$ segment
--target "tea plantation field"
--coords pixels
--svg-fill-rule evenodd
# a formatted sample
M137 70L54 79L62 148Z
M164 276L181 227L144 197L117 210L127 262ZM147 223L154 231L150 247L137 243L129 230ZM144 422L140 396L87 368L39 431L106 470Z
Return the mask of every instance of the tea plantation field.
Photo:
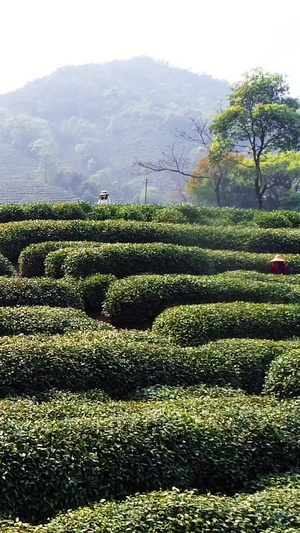
M263 212L230 208L197 208L190 206L142 206L120 205L98 206L82 203L0 205L0 533L58 533L62 532L137 533L291 533L300 532L300 213L290 211ZM269 264L276 253L283 253L290 264L290 276L269 275Z

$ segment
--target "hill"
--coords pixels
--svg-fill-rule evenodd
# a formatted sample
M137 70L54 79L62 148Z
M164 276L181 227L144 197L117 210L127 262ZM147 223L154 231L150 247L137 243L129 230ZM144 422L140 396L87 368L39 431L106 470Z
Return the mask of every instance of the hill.
M49 184L58 185L84 200L95 201L100 188L109 188L113 201L129 203L138 201L143 192L143 180L134 164L135 159L148 160L160 157L160 148L165 148L173 142L175 132L188 129L188 116L197 117L201 114L207 116L214 111L219 100L225 97L228 87L227 81L217 80L206 74L199 75L183 69L171 67L166 63L146 57L140 57L107 63L62 67L49 76L30 82L23 88L0 96L0 143L16 153L14 174L19 177L25 177L18 154L22 153L24 161L30 159L35 169L31 179L42 178ZM173 201L167 194L175 186L171 178L165 175L162 181L153 175L149 189L149 198L153 201ZM188 156L195 159L195 153Z

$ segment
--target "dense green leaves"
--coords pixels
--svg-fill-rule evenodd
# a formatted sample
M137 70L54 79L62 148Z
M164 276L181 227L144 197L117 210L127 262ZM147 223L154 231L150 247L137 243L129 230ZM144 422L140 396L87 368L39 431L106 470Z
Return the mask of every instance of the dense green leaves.
M271 399L248 398L239 394L227 397L191 397L161 402L102 402L80 398L57 399L39 404L29 401L1 401L3 433L0 445L0 485L2 493L0 511L2 516L18 516L24 520L44 520L58 511L104 498L117 498L140 491L177 488L195 488L202 492L208 490L231 493L246 488L251 479L278 469L285 471L299 466L299 410L296 404L279 402Z
M227 274L215 276L163 275L133 276L117 281L109 287L104 303L104 312L110 319L115 326L124 327L143 327L151 324L157 315L166 308L186 304L244 301L282 303L300 303L300 290L296 284L290 284L284 281L275 283L271 281L275 276L260 274L264 281L259 281L254 278L260 275L254 271L253 280L249 277L244 279L242 273L236 276ZM223 258L226 263L226 253ZM214 258L214 251L210 255ZM219 266L221 262L221 257L219 257ZM281 280L283 276L278 276Z
M222 303L198 305L182 306L167 309L156 318L153 325L153 332L163 335L182 346L193 346L202 344L218 338L241 337L276 339L286 339L300 334L300 304L277 304L236 302L234 303Z

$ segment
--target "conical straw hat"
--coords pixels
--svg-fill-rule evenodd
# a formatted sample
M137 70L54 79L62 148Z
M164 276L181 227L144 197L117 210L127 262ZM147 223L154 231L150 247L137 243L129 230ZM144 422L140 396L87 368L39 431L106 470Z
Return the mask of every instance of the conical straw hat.
M274 258L270 261L273 262L284 262L286 261L283 255L281 254L276 254Z

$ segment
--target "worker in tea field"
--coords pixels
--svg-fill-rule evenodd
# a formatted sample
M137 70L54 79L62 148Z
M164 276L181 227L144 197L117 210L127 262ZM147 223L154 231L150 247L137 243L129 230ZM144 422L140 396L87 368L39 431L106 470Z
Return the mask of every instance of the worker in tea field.
M107 191L106 190L102 190L99 196L98 205L104 204L103 205L111 203L109 195Z
M289 269L288 264L282 254L276 254L274 258L271 262L270 271L273 274L280 274L285 275L289 274Z

